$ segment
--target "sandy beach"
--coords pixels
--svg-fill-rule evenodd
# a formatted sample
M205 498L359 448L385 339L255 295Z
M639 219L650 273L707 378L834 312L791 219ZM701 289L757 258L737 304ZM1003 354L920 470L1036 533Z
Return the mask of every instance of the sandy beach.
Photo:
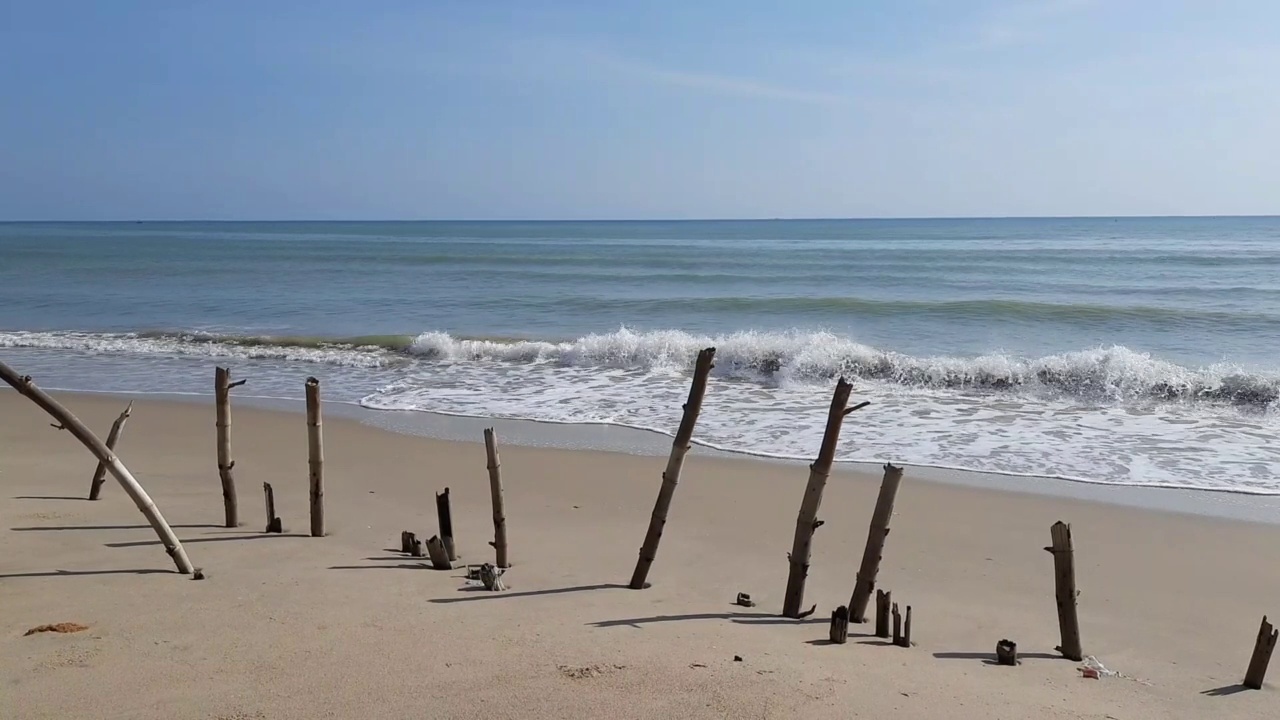
M1280 615L1280 527L930 482L906 473L878 583L913 608L913 649L884 646L867 625L853 626L846 646L827 645L828 613L849 599L880 477L839 470L826 489L806 598L818 613L804 622L780 618L789 546L806 477L804 467L690 453L647 591L625 590L659 485L663 459L622 454L501 446L512 562L506 593L467 588L461 571L435 571L397 552L401 530L435 533L434 492L451 487L458 549L464 562L492 561L492 524L483 446L405 436L336 417L325 420L328 538L308 538L306 440L303 415L236 406L234 449L243 528L223 529L211 404L138 400L119 452L209 577L199 582L176 573L142 516L112 479L98 502L84 500L96 462L69 434L52 430L47 415L13 392L2 392L0 404L0 718L187 718L205 720L349 718L949 718L1264 718L1277 714L1275 690L1238 691L1262 614ZM1059 519L1074 527L1084 651L1124 676L1084 679L1077 663L1059 659L1048 527ZM57 395L102 436L123 405L117 397ZM273 484L286 533L265 536L261 484ZM1016 640L1024 663L1013 669L988 663L1000 638ZM24 634L30 627L61 622L82 623L85 632ZM749 592L760 604L750 609L731 604L737 592Z

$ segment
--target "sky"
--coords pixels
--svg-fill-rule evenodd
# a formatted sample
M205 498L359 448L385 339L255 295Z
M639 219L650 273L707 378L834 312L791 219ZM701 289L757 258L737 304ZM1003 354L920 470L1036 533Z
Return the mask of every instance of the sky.
M1280 6L1275 0L795 0L663 0L602 2L542 0L403 0L353 1L0 0L0 220L185 219L577 219L1277 214L1280 206Z

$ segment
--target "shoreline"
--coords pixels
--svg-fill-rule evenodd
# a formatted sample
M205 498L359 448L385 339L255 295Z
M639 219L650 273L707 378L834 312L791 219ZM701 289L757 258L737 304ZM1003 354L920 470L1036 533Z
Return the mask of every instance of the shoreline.
M896 462L918 479L978 489L1077 500L1167 513L1280 525L1280 495L1218 489L1131 485L1029 475L1006 474ZM347 418L369 426L408 436L460 442L479 442L484 427L495 427L507 445L620 453L650 457L665 457L670 450L672 434L612 424L551 422L521 419L488 418L423 411L369 409L350 401L325 401L326 414ZM212 394L155 393L45 389L59 394L138 399L186 404L212 404ZM699 443L695 429L694 444L699 454L799 468L806 467L811 460L776 457L722 449ZM294 413L305 411L303 399L237 395L234 403L256 408ZM837 461L835 468L860 473L878 473L880 464L860 461Z

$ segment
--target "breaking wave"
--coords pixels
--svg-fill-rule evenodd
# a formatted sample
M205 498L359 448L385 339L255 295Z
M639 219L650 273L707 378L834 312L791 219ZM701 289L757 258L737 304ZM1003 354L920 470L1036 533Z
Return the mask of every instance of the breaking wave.
M688 371L701 347L717 347L716 375L766 385L825 383L838 376L880 382L922 390L936 389L960 392L1004 393L1105 404L1156 402L1211 402L1264 411L1280 399L1280 373L1270 370L1257 371L1226 364L1186 367L1117 345L1031 358L996 352L976 357L918 357L872 347L831 333L803 331L775 332L747 331L715 336L693 334L677 330L635 331L623 328L613 332L560 341L456 337L445 332L336 338L301 336L283 337L187 332L87 333L69 332L0 332L0 348L62 349L97 354L151 354L302 361L358 368L398 367L415 363L473 363L530 364L677 374Z

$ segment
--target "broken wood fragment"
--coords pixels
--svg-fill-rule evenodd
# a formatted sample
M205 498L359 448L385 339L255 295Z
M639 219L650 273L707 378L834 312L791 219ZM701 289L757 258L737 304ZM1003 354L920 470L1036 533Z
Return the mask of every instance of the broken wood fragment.
M878 589L876 597L876 620L875 635L880 638L890 638L890 623L889 625L890 616L891 592Z
M846 644L848 636L849 615L847 607L842 605L837 608L832 612L829 636L830 641L834 644Z
M133 402L131 400L122 414L113 422L105 443L107 450L114 451L121 437L126 423L131 414ZM105 481L107 470L106 464L99 460L92 478L88 499L94 501L99 499L101 488Z
M1002 665L1015 666L1018 664L1016 643L1007 639L1001 639L996 646L996 658L997 664Z
M1280 630L1275 630L1264 614L1259 630L1251 658L1243 684L1247 687L1253 689L1262 689L1264 679L1272 653L1280 636Z
M450 561L456 561L457 557L454 542L450 500L450 490L447 486L443 492L436 494L436 502L438 519L440 528L440 538L446 551L447 556Z
M444 543L440 536L436 535L431 537L426 544L426 550L429 557L434 568L440 570L445 570L452 569L453 566Z
M281 533L283 532L281 519L276 515L275 509L273 488L270 483L263 482L263 487L265 499L266 514L267 520L265 533Z

